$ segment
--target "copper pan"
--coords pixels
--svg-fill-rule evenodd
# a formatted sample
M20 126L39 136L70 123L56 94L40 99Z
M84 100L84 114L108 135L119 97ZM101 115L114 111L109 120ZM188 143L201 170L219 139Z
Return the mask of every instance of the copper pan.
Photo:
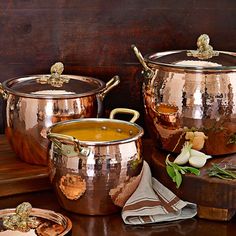
M110 81L105 84L102 80L96 78L76 75L61 75L64 68L63 63L56 63L51 68L51 75L35 75L10 79L0 84L0 93L6 101L6 128L5 133L13 149L16 153L23 161L34 164L47 165L47 152L49 143L46 137L46 130L53 124L60 121L86 117L97 117L101 115L103 109L102 105L105 95L114 87L118 85L120 81L118 76L114 76Z

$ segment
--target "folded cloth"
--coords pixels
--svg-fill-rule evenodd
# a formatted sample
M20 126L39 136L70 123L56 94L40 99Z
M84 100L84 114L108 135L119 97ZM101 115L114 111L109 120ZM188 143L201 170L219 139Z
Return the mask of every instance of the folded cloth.
M121 215L124 223L133 225L140 224L155 223L160 222L177 220L190 218L194 217L197 213L197 208L196 204L184 201L180 199L172 192L159 182L159 181L152 177L149 165L145 160L141 174L142 175L138 186L133 193L125 203L123 207Z

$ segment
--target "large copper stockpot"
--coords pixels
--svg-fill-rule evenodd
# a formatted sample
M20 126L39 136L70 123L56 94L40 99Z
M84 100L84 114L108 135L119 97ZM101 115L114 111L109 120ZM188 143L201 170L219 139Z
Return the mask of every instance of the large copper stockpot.
M145 78L143 85L143 95L145 110L146 125L155 141L160 148L173 152L179 152L182 146L185 141L197 141L202 142L197 149L211 155L218 155L236 153L236 54L232 52L218 51L214 51L212 47L209 43L209 35L203 34L197 40L198 50L190 50L168 51L146 55L144 59L138 49L133 45L132 47L144 69L143 74Z
M51 67L51 75L34 75L25 77L15 78L5 81L0 86L0 94L7 100L6 104L6 126L5 133L10 143L17 155L26 162L36 164L47 165L47 153L49 141L46 137L46 131L52 124L60 121L85 117L96 117L100 115L102 111L102 101L107 92L119 83L119 77L115 76L106 84L102 81L96 78L74 75L61 75L64 68L62 63L58 62Z
M86 118L60 122L49 128L48 137L52 142L51 143L49 154L49 166L51 182L61 206L67 210L77 213L91 215L101 215L110 214L119 211L126 200L131 195L138 185L141 177L141 171L143 163L141 137L144 131L139 125L132 123L138 118L139 114L137 111L123 108L116 108L111 112L110 119L100 118ZM114 115L121 112L135 114L130 122L114 119Z

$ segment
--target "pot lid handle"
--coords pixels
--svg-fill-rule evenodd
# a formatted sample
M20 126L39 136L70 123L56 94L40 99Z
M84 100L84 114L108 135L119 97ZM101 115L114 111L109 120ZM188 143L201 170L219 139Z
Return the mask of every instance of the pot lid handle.
M213 57L214 56L218 56L219 54L219 52L213 50L213 47L209 44L210 40L209 36L207 34L203 34L199 36L197 40L197 50L191 50L187 51L187 56L190 56L195 57L199 59L208 59Z
M54 87L62 87L64 83L68 83L70 79L68 78L61 77L61 75L64 69L64 66L62 62L57 62L51 66L50 73L51 71L51 76L49 77L45 76L37 79L37 82L41 84L49 84L53 86Z

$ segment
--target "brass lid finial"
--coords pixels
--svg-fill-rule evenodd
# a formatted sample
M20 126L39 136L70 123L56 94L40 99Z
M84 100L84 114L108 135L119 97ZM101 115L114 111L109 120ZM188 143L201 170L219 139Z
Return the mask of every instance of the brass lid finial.
M195 57L199 59L208 59L213 57L214 56L218 56L219 54L219 52L213 50L213 47L208 43L210 43L210 39L208 35L207 34L203 34L201 35L200 35L197 41L197 50L193 50L187 51L187 56L191 56Z
M50 73L51 71L51 76L49 77L45 77L47 76L37 79L37 82L41 84L50 84L54 87L62 87L64 83L68 83L70 79L69 78L65 78L61 76L62 73L64 69L64 66L62 62L57 62L51 66Z

